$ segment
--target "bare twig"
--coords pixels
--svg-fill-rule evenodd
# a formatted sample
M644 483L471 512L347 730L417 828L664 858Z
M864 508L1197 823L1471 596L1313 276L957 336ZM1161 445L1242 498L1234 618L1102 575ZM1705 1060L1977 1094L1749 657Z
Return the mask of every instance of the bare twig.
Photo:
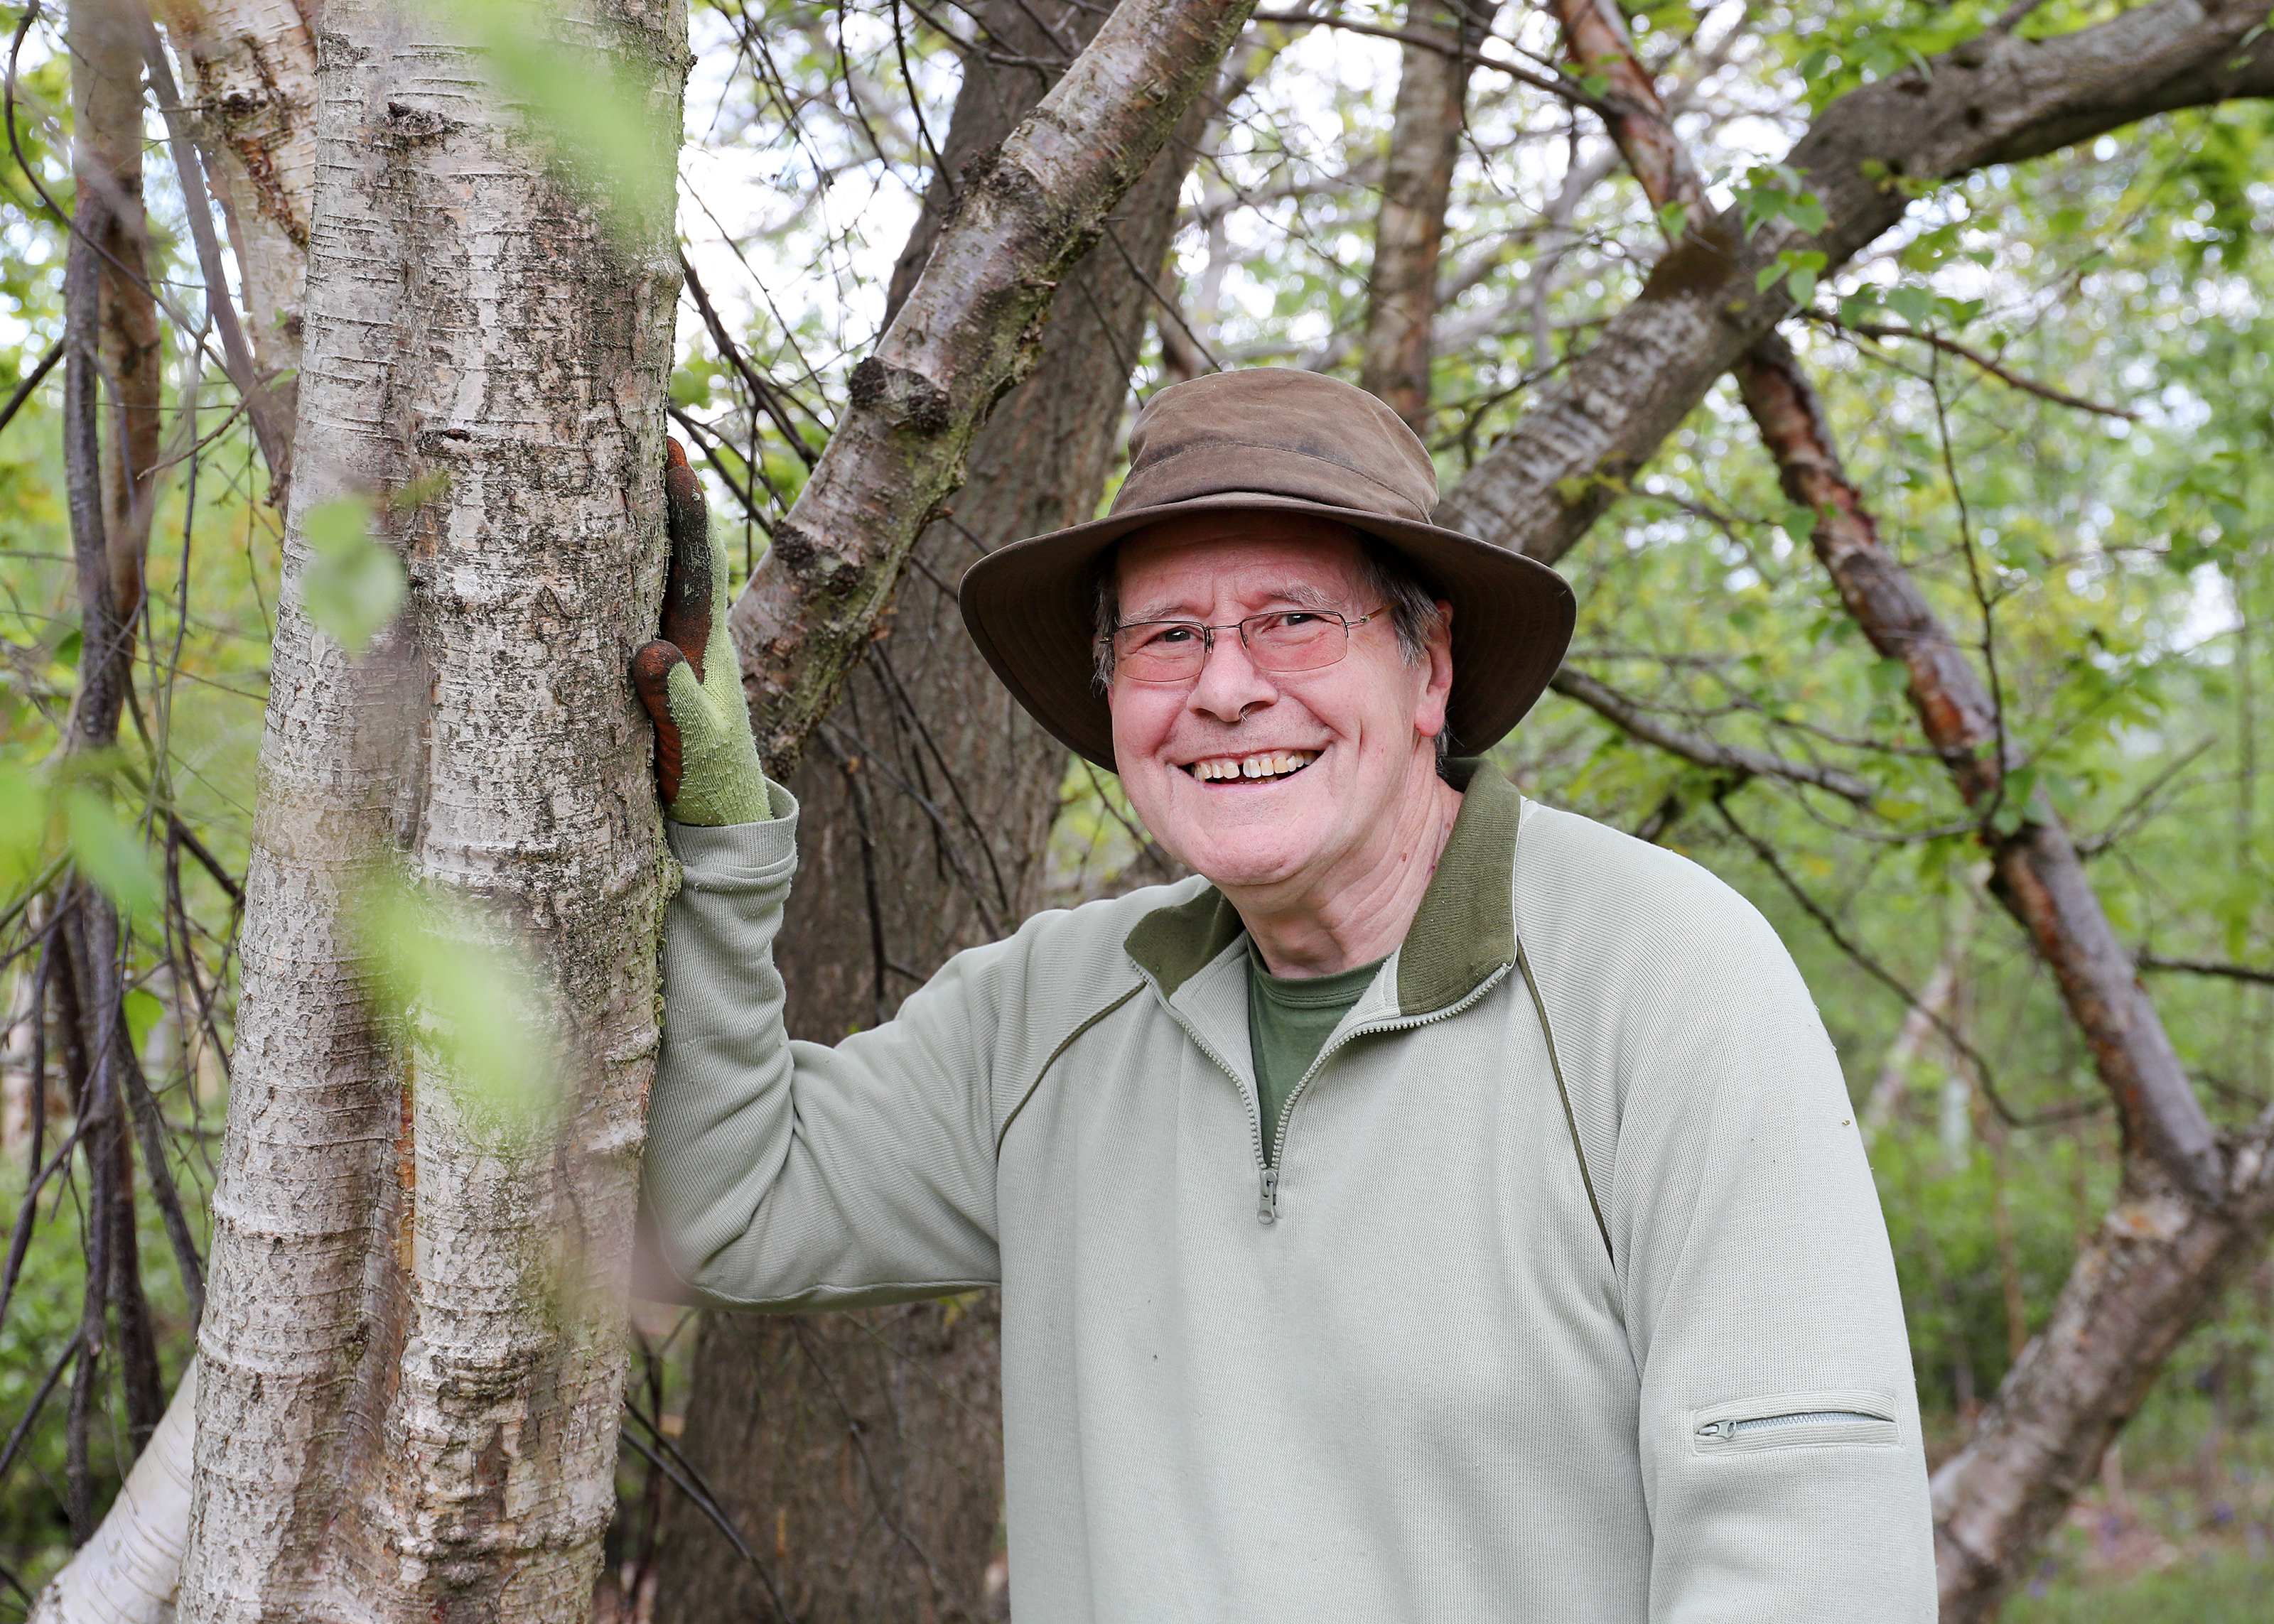
M63 358L64 354L64 341L58 340L11 395L4 405L0 405L0 430L4 430L38 386Z
M2274 967L2263 967L2231 962L2168 957L2144 952L2135 956L2135 963L2141 970L2183 973L2274 987Z
M1821 788L1867 810L1878 796L1868 782L1838 769L1793 761L1772 753L1734 745L1672 727L1635 701L1568 665L1557 673L1549 684L1557 692L1588 707L1632 737L1706 768L1780 779Z
M2012 387L2063 406L2097 415L2134 422L2141 420L2139 412L2074 395L2014 371L1986 354L1939 333L1911 327L1870 322L1846 323L1829 312L1804 308L1798 312L1805 319L1842 333L1874 339L1914 340L1962 359Z

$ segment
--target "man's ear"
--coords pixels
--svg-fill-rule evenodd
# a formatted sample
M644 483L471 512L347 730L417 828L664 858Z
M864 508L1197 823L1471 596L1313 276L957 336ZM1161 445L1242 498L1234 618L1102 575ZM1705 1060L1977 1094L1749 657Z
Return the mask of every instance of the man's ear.
M1438 620L1425 643L1424 659L1427 667L1427 677L1417 704L1415 726L1423 737L1434 739L1443 730L1453 670L1450 651L1450 624L1454 605L1448 600L1437 600Z

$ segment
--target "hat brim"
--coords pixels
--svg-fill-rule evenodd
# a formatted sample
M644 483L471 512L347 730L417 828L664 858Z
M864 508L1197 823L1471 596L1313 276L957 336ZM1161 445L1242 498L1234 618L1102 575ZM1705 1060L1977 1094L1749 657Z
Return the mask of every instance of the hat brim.
M1461 753L1479 753L1504 738L1534 703L1563 659L1577 617L1573 592L1560 575L1537 560L1457 531L1324 503L1261 494L1230 493L1127 511L1003 546L968 567L958 591L965 623L990 665L1022 706L1058 739L1097 766L1115 771L1110 708L1095 680L1096 568L1100 558L1126 535L1166 520L1219 512L1266 511L1307 515L1338 522L1380 539L1412 561L1436 596L1451 603L1452 684L1446 718L1452 742Z

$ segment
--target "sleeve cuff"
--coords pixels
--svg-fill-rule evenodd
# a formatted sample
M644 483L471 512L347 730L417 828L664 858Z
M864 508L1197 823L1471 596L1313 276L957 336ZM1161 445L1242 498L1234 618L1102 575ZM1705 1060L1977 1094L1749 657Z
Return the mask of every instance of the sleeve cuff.
M759 868L794 858L798 804L789 791L768 778L767 786L772 813L771 820L713 827L665 821L666 839L674 857L689 868Z

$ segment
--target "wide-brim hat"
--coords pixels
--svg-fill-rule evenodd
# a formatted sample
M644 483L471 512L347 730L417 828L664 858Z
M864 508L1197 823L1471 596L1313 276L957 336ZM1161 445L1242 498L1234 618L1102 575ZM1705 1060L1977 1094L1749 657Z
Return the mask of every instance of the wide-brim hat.
M1428 523L1439 493L1428 452L1404 421L1374 396L1345 382L1300 369L1255 368L1205 375L1158 392L1140 413L1131 434L1129 470L1106 517L1004 545L972 565L962 576L959 596L965 623L987 660L1014 696L1051 733L1096 765L1114 769L1110 709L1096 680L1096 583L1115 544L1143 527L1193 515L1246 511L1302 514L1342 523L1377 538L1409 561L1434 596L1450 602L1452 677L1446 724L1457 749L1475 754L1500 741L1530 709L1562 661L1577 613L1570 587L1552 569L1516 552Z

